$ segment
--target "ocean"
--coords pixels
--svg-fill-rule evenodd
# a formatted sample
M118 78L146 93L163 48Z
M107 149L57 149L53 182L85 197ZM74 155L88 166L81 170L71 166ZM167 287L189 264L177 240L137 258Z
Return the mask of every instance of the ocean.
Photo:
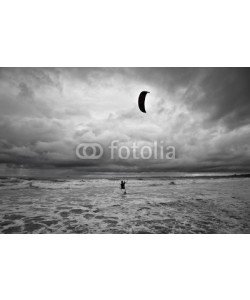
M135 173L129 174L102 173L98 174L83 175L77 178L62 178L0 177L0 233L37 233L41 234L50 233L77 233L148 234L177 234L181 233L186 234L201 233L205 234L220 233L250 233L250 179L248 175L219 174L207 173L203 174L151 173ZM127 195L120 190L120 179L128 180L126 185Z

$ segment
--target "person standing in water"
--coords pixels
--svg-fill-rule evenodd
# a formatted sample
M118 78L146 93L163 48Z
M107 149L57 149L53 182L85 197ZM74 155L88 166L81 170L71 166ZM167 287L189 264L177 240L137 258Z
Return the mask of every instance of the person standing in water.
M123 181L123 179L120 184L121 191L122 190L124 190L124 194L126 194L126 189L125 185L127 181Z

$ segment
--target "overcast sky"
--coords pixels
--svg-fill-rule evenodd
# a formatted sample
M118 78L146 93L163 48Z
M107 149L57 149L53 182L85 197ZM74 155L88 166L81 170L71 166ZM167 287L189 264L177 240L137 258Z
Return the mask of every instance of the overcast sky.
M0 175L13 170L18 174L23 174L28 170L36 170L40 172L139 171L248 171L250 167L250 69L245 68L101 68L1 68L0 76ZM142 145L155 141L165 141L166 145L174 146L176 150L176 160L146 160L120 159L112 160L106 155L98 160L81 160L76 157L75 148L80 142L99 142L106 148L113 139L129 144L135 142ZM144 90L150 91L146 100L146 114L141 113L137 105L138 94Z

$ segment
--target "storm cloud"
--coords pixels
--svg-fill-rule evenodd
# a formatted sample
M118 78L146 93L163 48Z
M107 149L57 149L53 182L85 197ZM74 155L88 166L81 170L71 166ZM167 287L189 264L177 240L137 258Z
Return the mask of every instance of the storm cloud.
M250 68L245 68L0 68L0 169L2 174L9 169L17 170L32 169L75 171L166 171L170 170L187 171L248 171L250 167ZM163 141L176 148L176 159L165 161L150 159L145 160L128 158L112 160L106 151L102 158L90 161L77 158L75 151L78 144L84 142L99 142L106 150L114 139L128 146L135 142L142 145L156 141ZM148 90L146 106L147 114L142 114L137 107L137 97L142 90Z

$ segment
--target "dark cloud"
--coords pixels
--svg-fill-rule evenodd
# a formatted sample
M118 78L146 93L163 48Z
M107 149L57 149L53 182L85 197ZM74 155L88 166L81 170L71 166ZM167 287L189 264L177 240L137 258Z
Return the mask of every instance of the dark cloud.
M18 167L33 168L72 169L90 171L138 171L156 171L177 170L181 171L236 170L245 170L250 168L250 68L244 68L4 68L0 69L0 163L8 168ZM78 160L75 154L75 147L82 142L99 142L107 149L111 141L115 139L130 144L134 141L144 144L157 140L167 141L168 145L175 146L178 159L174 161L136 160L111 160L107 154L95 161ZM142 114L137 108L137 97L141 90L151 90L146 100L147 114Z
M250 68L217 68L209 70L206 75L199 84L200 87L204 93L200 99L194 99L193 108L205 111L208 115L208 120L211 122L216 122L221 121L230 129L237 128L249 124L250 118Z
M136 71L138 78L142 78L153 84L156 84L164 90L174 94L183 88L183 93L177 101L184 102L190 107L191 111L200 111L205 113L207 121L214 122L223 122L230 130L250 123L250 68L138 68ZM163 112L162 106L158 112ZM164 97L162 101L164 104Z

